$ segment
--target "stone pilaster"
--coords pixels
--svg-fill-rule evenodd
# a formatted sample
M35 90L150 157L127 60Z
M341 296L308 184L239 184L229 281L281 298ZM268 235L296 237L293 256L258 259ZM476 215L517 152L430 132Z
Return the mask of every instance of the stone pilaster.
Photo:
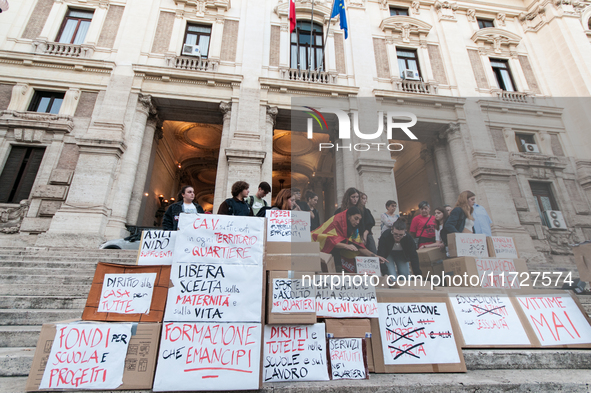
M223 120L222 137L220 143L220 152L218 162L214 198L214 203L213 212L216 213L219 206L230 194L230 190L227 186L228 170L228 163L226 158L223 153L230 144L231 132L230 130L232 117L232 110L233 104L230 102L221 102L219 108L223 115Z
M440 140L433 146L436 165L439 179L439 183L444 204L448 204L453 205L457 199L458 193L454 186L454 175L451 170L447 154L447 146L444 142Z
M440 137L448 142L452 164L452 169L456 176L455 175L459 192L472 189L474 184L469 166L470 162L467 157L465 150L462 135L460 123L450 123L448 127L440 136Z

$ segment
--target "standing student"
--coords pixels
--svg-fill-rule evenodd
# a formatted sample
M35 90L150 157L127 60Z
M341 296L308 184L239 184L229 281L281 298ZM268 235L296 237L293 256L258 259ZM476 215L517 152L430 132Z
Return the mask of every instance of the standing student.
M468 190L461 193L459 196L456 204L445 224L441 234L442 241L447 245L447 235L450 233L474 233L474 219L473 214L476 197L474 193Z
M310 229L312 231L316 229L320 226L320 219L319 214L316 208L318 201L318 195L309 189L305 194L305 198L308 209L310 213L311 224Z
M219 207L217 214L239 216L253 216L253 212L250 206L245 200L249 193L249 184L243 181L238 181L233 184L231 189L232 197L225 200Z
M284 189L280 191L276 197L271 210L292 210L292 195L290 189Z
M255 216L262 216L263 218L267 206L267 202L263 199L267 194L271 192L271 186L266 182L261 182L258 187L257 193L255 195L247 197L247 202L251 208ZM262 213L259 215L259 211L260 213L262 208Z
M393 200L388 200L386 203L386 212L381 214L381 234L383 234L386 230L390 230L395 222L399 219L399 215L395 214L397 206L397 202Z
M299 188L296 187L292 188L291 187L291 191L293 198L294 196L294 200L298 207L296 209L295 205L292 210L295 210L306 211L307 206L306 202L301 200L301 191Z
M445 249L445 245L441 238L441 231L448 217L447 210L443 207L439 207L434 210L434 217L436 222L435 237L435 243L430 244L426 245L423 245L419 248L425 248L438 247L443 250Z
M169 206L163 218L163 230L177 230L179 217L181 212L192 214L204 213L204 209L196 202L194 201L195 195L194 190L192 186L186 185L181 190L178 195L178 202L175 203Z
M352 187L345 191L340 207L335 211L334 215L335 215L357 205L359 201L359 196L360 196L359 192L356 188Z
M410 230L410 234L414 237L419 248L423 245L427 245L435 242L435 230L436 226L434 217L430 213L430 204L426 201L421 201L418 206L420 214L412 219Z
M406 232L406 221L399 219L392 226L391 230L386 231L380 236L378 247L378 255L386 259L383 272L393 276L402 275L408 278L410 271L409 265L412 265L413 272L416 276L422 274L420 267L414 239Z
M473 207L474 211L473 210L474 224L474 232L477 234L484 234L487 236L492 236L491 227L492 221L489 216L485 208L479 204L475 203Z
M376 223L374 218L370 210L366 208L367 200L367 196L364 192L360 192L360 198L358 203L358 207L362 214L362 237L365 245L367 249L374 253L377 252L376 245L375 241L373 237L372 230Z

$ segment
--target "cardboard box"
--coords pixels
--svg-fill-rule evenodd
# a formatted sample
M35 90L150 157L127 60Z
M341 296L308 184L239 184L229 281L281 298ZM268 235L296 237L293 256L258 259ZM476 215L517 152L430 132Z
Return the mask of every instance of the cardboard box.
M273 279L285 279L289 278L296 279L301 279L303 275L308 275L311 277L316 273L312 272L299 272L277 271L268 271L267 288L267 324L315 324L317 321L316 316L316 312L275 313L272 312L273 304ZM314 293L311 294L311 300L315 310L315 288L312 284L311 289Z
M505 258L512 259L519 258L519 254L514 241L515 240L511 237L495 236L493 237L487 237L487 246L490 257L495 258Z
M492 283L485 281L493 286L481 285L483 287L503 288L508 289L512 288L510 285L515 276L515 272L519 273L513 283L532 286L531 284L525 259L478 258L469 257L461 257L457 258L447 259L443 261L444 272L451 275L452 282L451 286L470 286L470 277L474 276L478 276L478 283L484 277L485 280L489 280L489 274L491 270L495 278ZM465 272L467 275L467 280L462 279L460 285L453 284L453 276L464 276ZM501 281L499 276L504 272L504 279ZM506 285L500 286L502 281ZM456 283L461 281L457 278ZM477 282L474 278L472 282ZM522 275L521 273L528 273ZM448 282L446 278L445 282ZM499 284L499 286L494 285Z
M325 273L336 273L336 269L333 255L332 254L320 252L321 264L321 271Z
M270 271L287 271L310 272L320 272L321 270L319 243L315 242L266 242L265 263L265 270Z
M459 233L450 233L448 236L448 252L450 257L457 257L468 256L485 258L489 256L486 239L486 235L481 234Z
M573 247L573 251L578 272L579 272L579 276L582 281L591 282L591 243L586 243Z
M158 351L162 323L133 323L132 336L129 342L127 355L125 361L125 367L123 375L123 384L115 390L150 390L152 387ZM52 323L43 324L36 349L26 386L26 391L39 391L39 386L42 379L56 333L56 323L71 323L72 320ZM63 389L42 389L46 391L60 391Z
M360 319L356 318L346 319L331 319L325 319L326 331L327 335L331 334L336 338L365 338L366 343L368 368L370 372L374 372L374 365L372 345L372 333L370 319Z
M432 247L428 248L418 249L417 252L419 259L419 263L423 268L423 265L431 265L435 262L437 262L447 258L445 252L438 247Z

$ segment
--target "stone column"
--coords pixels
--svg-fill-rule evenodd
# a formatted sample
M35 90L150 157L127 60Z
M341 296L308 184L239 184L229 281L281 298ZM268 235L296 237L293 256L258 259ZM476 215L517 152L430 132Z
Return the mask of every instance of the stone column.
M432 206L439 206L443 205L442 200L442 195L441 190L438 184L437 176L434 165L433 158L433 150L429 147L421 150L420 155L425 164L425 169L426 179L423 179L428 182L429 188L430 199L429 200Z
M214 196L213 212L216 213L219 206L230 194L230 190L226 186L228 174L228 165L227 160L223 153L230 143L231 134L230 130L232 114L232 108L233 104L228 102L221 102L219 108L223 115L223 122L222 135L220 143L220 153L219 153L215 187Z
M452 170L455 172L458 189L460 193L464 191L473 189L474 183L469 166L469 161L466 155L462 135L461 128L459 123L450 123L447 129L443 133L442 137L448 141L452 160Z
M273 152L273 137L275 121L278 111L277 107L266 106L265 113L265 132L263 136L263 144L265 152ZM261 170L260 181L265 181L272 185L273 168L272 153L270 159L264 159ZM257 191L258 183L256 184L251 184L251 194L253 194ZM266 198L268 204L270 204L272 196L270 193Z
M454 177L451 171L447 155L447 147L444 143L444 141L438 141L434 146L434 154L438 175L439 183L444 204L448 204L452 205L457 200L458 192L454 188L454 183L453 179Z
M106 230L105 235L107 239L125 237L127 233L125 225L132 192L135 180L148 117L150 113L155 114L156 110L152 103L151 96L139 94L138 101L131 128L125 139L127 149L122 158L119 175L115 186L112 205L112 212Z

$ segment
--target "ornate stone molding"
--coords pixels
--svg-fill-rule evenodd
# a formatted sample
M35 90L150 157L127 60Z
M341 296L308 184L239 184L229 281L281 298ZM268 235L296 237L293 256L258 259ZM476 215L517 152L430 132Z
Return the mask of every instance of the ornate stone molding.
M458 8L457 2L452 2L445 0L444 1L436 0L434 6L437 12L440 21L443 20L456 21L456 17L455 13Z
M521 36L506 30L492 27L488 28L480 29L473 34L471 38L473 42L474 42L481 48L487 52L493 52L498 55L504 51L509 53L515 51L517 46L521 40Z
M231 102L221 102L219 106L219 108L223 115L223 122L226 123L226 121L230 121L231 116L232 104Z
M469 22L477 22L476 15L476 10L474 9L468 9L466 12L467 18Z
M439 138L442 140L446 140L449 142L456 139L461 137L461 128L459 123L450 123L446 129L442 132L440 133Z
M420 15L420 2L417 0L413 0L415 1L412 1L410 9L412 14L415 15Z
M255 164L262 165L266 156L266 152L262 151L241 150L233 149L225 149L226 159L227 157L228 162L240 163Z
M504 13L498 13L496 17L496 18L498 25L503 27L506 26L506 14Z
M425 40L432 26L426 22L416 18L407 16L392 16L382 20L380 27L381 30L387 33L398 36L403 42L408 43L412 40L418 41L420 42Z
M518 17L519 20L524 27L526 31L537 31L546 23L545 16L546 11L544 6L537 4L531 11L527 13L520 13Z
M296 17L305 20L310 20L310 16L312 15L312 1L314 1L314 11L313 20L318 23L323 24L330 19L330 16L332 4L331 2L325 2L318 0L296 0L295 3L296 13ZM274 12L281 18L288 18L289 12L289 0L279 0L278 5L274 8ZM338 20L337 16L333 21Z
M69 133L74 129L73 117L64 115L29 112L24 112L7 110L5 111L0 111L0 127L4 126L15 130L15 137L19 138L23 141L35 141L40 142L40 140L44 136L33 130L39 130L43 132L60 133Z
M22 222L26 215L29 207L29 200L21 200L19 206L13 207L0 207L0 233L10 234L19 233Z
M568 166L568 161L566 157L562 157L550 156L538 153L522 153L512 152L510 154L509 161L512 166L516 168L521 167L530 170L530 174L537 178L548 178L554 176L554 171L562 171Z
M275 124L276 117L278 113L278 108L275 106L267 106L266 109L266 122L274 126Z
M138 95L138 102L140 106L140 108L146 112L150 115L154 115L157 114L157 110L152 100L152 96L140 93Z
M347 0L347 8L354 8L361 9L365 9L365 6L366 0Z
M563 231L565 230L553 230L549 229L545 226L542 226L543 231L545 236L549 243L552 254L563 255L572 255L572 248L569 244L575 244L580 242L580 241L575 231L571 230Z

